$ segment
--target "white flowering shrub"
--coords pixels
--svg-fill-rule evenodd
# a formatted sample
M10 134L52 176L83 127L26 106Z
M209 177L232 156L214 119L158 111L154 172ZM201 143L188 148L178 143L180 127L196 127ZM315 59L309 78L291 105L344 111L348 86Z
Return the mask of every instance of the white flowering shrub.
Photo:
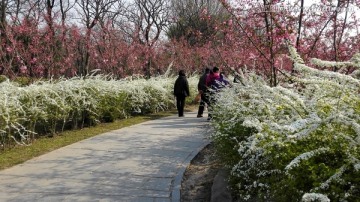
M216 131L212 137L217 147L217 151L231 172L230 180L239 198L246 199L255 198L266 201L360 201L360 82L352 76L334 72L319 70L306 66L293 47L290 47L290 55L294 62L294 68L296 75L291 77L292 83L285 83L276 87L271 87L267 85L263 78L250 72L242 76L243 85L235 85L220 94L214 110L214 120L212 124ZM339 68L346 66L359 67L358 53L349 62L337 63L325 62L316 59L316 65L331 67L338 65Z
M55 133L68 128L77 128L95 124L99 122L108 122L120 118L126 118L132 115L150 113L168 109L174 107L173 87L176 77L164 76L154 77L148 80L140 78L133 79L129 78L121 80L116 80L111 77L102 75L97 76L77 77L71 79L67 79L52 81L39 81L31 85L22 87L7 80L0 84L0 121L0 148L16 142L22 144L27 144L31 139L35 138L41 134ZM188 79L193 97L195 95L198 78L194 76Z

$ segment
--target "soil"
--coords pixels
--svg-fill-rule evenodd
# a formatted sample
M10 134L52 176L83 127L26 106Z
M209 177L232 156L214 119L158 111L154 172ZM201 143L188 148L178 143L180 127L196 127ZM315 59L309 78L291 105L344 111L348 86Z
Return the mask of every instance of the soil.
M181 189L181 201L184 202L192 201L193 202L209 202L211 199L211 188L215 177L217 173L221 167L214 154L214 144L209 144L202 150L198 153L187 168L185 172L182 180Z

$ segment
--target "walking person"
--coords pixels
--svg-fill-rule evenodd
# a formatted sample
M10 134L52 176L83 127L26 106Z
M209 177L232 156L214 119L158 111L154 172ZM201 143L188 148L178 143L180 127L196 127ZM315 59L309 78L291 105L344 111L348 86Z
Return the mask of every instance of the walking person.
M178 116L181 117L185 116L184 115L184 113L185 101L186 97L190 96L189 86L188 83L184 70L180 70L179 73L179 75L175 82L174 87L174 94L176 98L176 104L178 112Z
M200 78L198 84L198 91L201 95L201 98L198 110L197 116L198 118L203 117L203 113L205 108L205 105L208 104L207 88L206 83L206 79L209 73L210 73L210 69L209 68L205 68L203 75Z
M211 113L213 109L212 109L216 103L217 99L216 94L223 88L228 86L230 84L229 83L224 77L224 75L221 75L218 67L214 67L212 71L210 71L210 72L206 79L206 85L209 90L208 97L208 111L209 111L207 120L211 120L212 118L212 113Z

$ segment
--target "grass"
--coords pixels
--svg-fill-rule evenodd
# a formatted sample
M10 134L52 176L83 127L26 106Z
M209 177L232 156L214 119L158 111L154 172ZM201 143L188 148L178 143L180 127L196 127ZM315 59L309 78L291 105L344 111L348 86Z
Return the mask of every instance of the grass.
M56 135L56 136L46 138L46 137L34 140L32 144L27 146L16 146L10 149L5 150L0 152L0 170L2 170L24 162L30 159L41 155L57 149L71 144L103 133L133 125L141 123L147 121L157 119L175 114L177 112L173 110L172 111L162 112L146 115L132 117L132 118L117 120L111 123L102 123L92 127L85 128L78 130L65 131ZM187 110L191 110L194 108L190 108Z

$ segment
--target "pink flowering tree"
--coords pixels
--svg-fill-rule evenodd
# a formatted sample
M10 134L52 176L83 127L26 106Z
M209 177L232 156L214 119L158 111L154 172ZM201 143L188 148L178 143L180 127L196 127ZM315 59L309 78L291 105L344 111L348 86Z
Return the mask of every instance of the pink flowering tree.
M360 49L359 24L359 1L342 0L313 2L309 6L305 0L286 1L270 1L240 0L230 1L222 0L220 6L215 2L217 13L208 6L199 6L190 11L186 9L186 0L179 1L179 6L184 6L184 11L189 11L189 22L185 23L173 13L166 1L158 1L152 6L149 1L136 1L127 8L124 2L112 0L82 0L75 3L68 0L57 2L49 0L17 1L6 5L0 4L1 11L0 56L0 73L12 78L17 76L42 77L58 77L90 74L96 68L100 73L117 75L118 78L134 74L156 75L164 71L171 64L174 69L185 69L191 72L199 72L205 67L218 66L227 72L247 67L267 77L269 82L273 87L279 83L279 75L285 75L294 68L288 57L286 43L292 43L306 62L314 57L326 60L340 61L347 60ZM183 32L170 38L166 38L165 31L171 31L170 23L177 23L176 31L188 26ZM74 12L81 19L75 23L68 17ZM343 71L352 72L350 67ZM339 71L335 67L332 71Z
M302 0L292 2L292 3L281 1L264 1L261 3L252 0L244 1L227 1L223 0L223 4L232 16L237 30L231 34L234 41L230 41L234 49L240 50L245 48L249 51L244 52L247 59L243 63L249 64L254 57L256 68L261 70L268 76L270 84L274 86L278 83L277 76L283 69L292 70L291 63L284 55L287 51L284 45L289 42L295 45L302 56L307 60L313 57L332 60L345 59L349 59L357 50L352 47L358 47L359 41L358 37L359 17L356 13L359 8L359 1L340 1L332 2L326 1L306 6Z

